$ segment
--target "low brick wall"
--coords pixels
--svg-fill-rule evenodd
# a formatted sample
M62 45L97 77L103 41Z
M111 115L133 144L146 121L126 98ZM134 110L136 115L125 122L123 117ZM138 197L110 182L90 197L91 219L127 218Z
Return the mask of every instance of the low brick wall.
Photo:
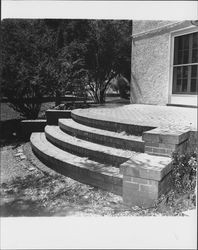
M189 137L190 130L168 129L157 128L143 133L143 139L145 142L145 152L149 154L164 156L172 156L172 153L178 151L176 152L182 153L186 151L187 149Z
M71 111L69 110L47 110L46 112L47 124L50 125L58 125L58 119L61 118L70 118L71 116Z
M20 124L21 129L20 134L21 132L21 137L26 140L30 138L31 133L36 132L44 132L44 129L46 125L46 120L22 120Z

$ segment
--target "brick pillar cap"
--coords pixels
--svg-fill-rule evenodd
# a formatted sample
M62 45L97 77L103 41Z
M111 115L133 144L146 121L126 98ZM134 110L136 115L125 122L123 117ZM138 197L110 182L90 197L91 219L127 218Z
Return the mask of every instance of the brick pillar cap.
M127 161L120 166L120 173L124 175L141 178L155 180L159 181L172 170L172 165L171 163L172 161L170 157L166 157L150 155L145 153L136 153Z

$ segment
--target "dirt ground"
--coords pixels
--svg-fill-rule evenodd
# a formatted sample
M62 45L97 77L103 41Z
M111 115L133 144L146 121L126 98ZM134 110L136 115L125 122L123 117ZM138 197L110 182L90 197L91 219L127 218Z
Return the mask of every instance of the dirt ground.
M78 215L87 215L92 214L96 215L113 214L117 211L117 207L123 211L124 207L120 208L121 202L121 197L112 194L104 191L99 190L88 185L82 184L76 181L61 175L48 168L37 159L32 153L29 142L21 145L16 145L3 147L1 153L1 170L1 214L3 216L53 216Z
M168 204L166 199L162 200L152 208L147 209L143 209L139 207L129 207L123 204L121 197L105 191L78 182L70 178L60 175L44 165L33 155L29 141L26 143L13 143L12 145L1 147L1 183L0 187L1 205L1 216L5 217L16 216L71 216L138 216L183 215L182 211L193 208L193 206L188 196L186 197L174 200L169 199Z

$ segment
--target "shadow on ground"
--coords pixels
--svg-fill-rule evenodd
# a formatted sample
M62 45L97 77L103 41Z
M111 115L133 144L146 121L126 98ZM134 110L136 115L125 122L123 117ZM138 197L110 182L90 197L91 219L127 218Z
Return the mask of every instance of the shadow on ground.
M42 174L34 173L29 175L24 178L18 177L10 183L3 183L1 186L1 210L0 215L4 217L11 216L49 216L53 215L54 202L59 198L67 194L67 186L65 189L65 182L61 176L53 177L53 178L49 175ZM67 211L64 213L70 213L73 208L71 207L67 207Z
M0 142L1 146L9 145L14 142L18 140L19 140L21 132L20 129L20 123L22 119L12 119L10 120L0 121Z
M107 192L76 182L73 180L60 175L52 176L42 173L35 172L23 178L18 177L13 181L9 183L3 183L0 190L1 200L1 210L0 214L2 217L21 216L63 216L83 214L99 214L97 215L113 214L120 211L120 202L115 201L116 196Z

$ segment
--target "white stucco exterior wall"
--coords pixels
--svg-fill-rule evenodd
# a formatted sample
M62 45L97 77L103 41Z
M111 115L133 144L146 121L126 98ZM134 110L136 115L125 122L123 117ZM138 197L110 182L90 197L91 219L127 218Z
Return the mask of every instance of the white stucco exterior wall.
M190 25L188 21L181 22L173 21L134 21L133 24L132 52L131 71L131 103L155 104L160 105L164 105L168 104L170 97L170 71L171 59L170 36L171 32L175 30L184 28Z

